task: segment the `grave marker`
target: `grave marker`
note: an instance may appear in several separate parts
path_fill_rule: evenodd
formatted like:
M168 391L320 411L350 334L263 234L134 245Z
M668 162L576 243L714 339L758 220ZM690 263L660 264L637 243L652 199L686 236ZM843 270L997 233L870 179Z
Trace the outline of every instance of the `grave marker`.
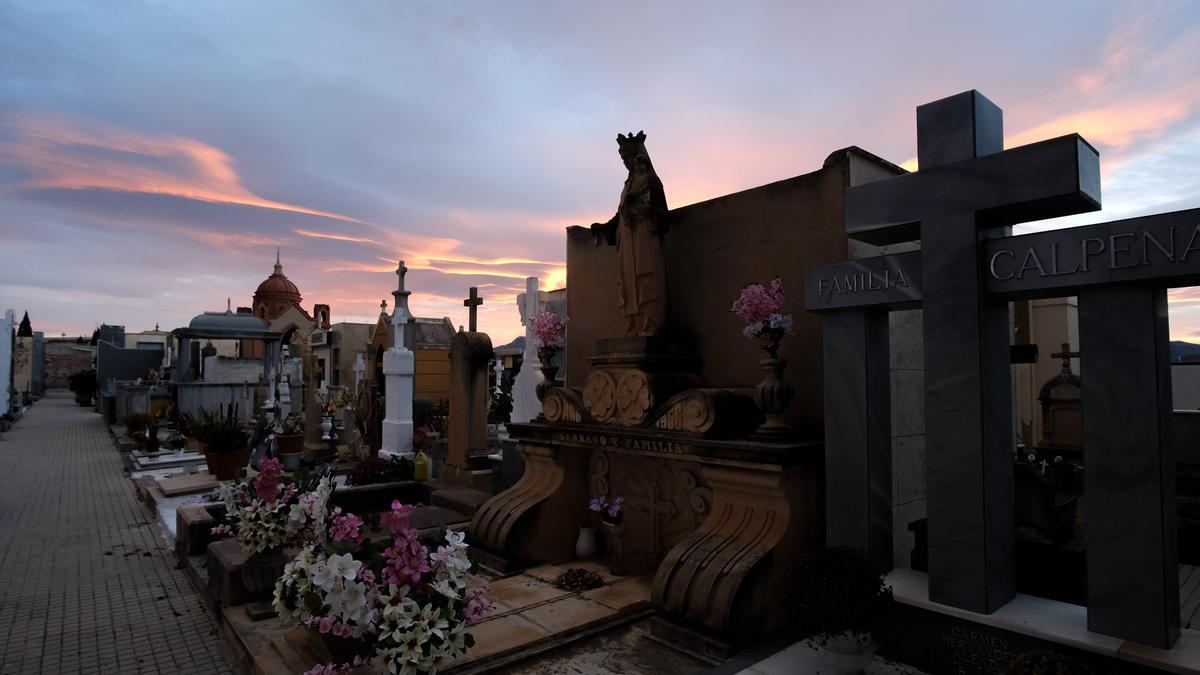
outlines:
M880 323L881 312L923 298L924 309L930 600L990 613L1014 594L1011 394L1007 300L1015 298L1079 295L1081 351L1096 364L1083 383L1088 497L1088 629L1160 647L1170 647L1179 636L1173 446L1170 440L1171 401L1165 288L1200 282L1200 209L1014 237L1006 237L1009 224L1096 208L1099 202L1098 157L1086 142L1074 135L1000 152L1000 110L974 91L918 107L920 173L848 189L846 213L848 235L880 243L920 232L922 273L919 285L897 289L870 280L870 274L904 267L901 255L816 268L807 272L809 310L825 312L827 470L830 482L829 541L870 547L876 560L891 518L882 518L878 498L886 471L878 465L889 457L886 400L870 389L887 364L886 323ZM829 279L867 274L865 282L835 293Z
M470 332L477 332L477 309L479 305L483 304L483 298L478 295L477 287L470 287L469 292L469 297L463 301L464 306L469 307L469 319L468 328Z

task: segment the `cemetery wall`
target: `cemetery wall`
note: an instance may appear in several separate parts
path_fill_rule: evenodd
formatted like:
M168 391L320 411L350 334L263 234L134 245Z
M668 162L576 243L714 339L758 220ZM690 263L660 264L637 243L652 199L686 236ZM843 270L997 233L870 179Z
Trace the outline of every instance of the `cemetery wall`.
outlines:
M73 339L68 340L47 340L45 346L46 369L45 378L45 389L67 388L67 377L80 371L91 369L94 347L86 343L78 343Z
M804 271L810 266L847 260L848 248L843 221L843 194L846 187L896 175L903 170L860 149L850 148L833 152L818 171L673 210L665 244L673 322L695 338L707 387L752 387L763 379L760 349L742 335L743 322L728 310L742 287L749 283L780 277L788 297L784 309L795 318L794 334L785 339L779 357L789 361L785 377L797 390L787 420L808 436L819 436L822 426L822 357L820 317L804 312ZM568 330L566 381L569 386L582 387L591 369L588 360L597 339L622 335L623 324L616 302L616 247L597 246L586 228L570 228L567 237L568 307L590 307L589 312L572 314ZM669 175L664 182L668 199L672 195Z

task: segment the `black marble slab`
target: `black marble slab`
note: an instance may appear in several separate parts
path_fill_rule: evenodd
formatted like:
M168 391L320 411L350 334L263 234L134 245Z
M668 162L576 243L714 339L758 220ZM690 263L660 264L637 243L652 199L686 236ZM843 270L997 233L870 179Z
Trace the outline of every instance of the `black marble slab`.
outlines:
M1165 289L1126 287L1087 289L1079 293L1081 372L1086 458L1088 605L1088 628L1093 631L1168 649L1180 636L1180 615L1178 588L1175 440L1173 435L1167 306Z

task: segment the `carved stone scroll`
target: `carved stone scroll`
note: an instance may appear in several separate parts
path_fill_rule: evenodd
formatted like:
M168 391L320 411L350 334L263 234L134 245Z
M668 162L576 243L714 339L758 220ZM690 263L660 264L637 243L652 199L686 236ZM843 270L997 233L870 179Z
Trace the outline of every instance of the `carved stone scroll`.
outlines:
M816 543L818 535L814 514L819 513L820 491L816 473L802 469L786 471L703 465L703 477L712 490L712 508L703 524L668 553L654 578L652 604L670 619L704 627L735 645L747 640L751 631L758 632L780 622L778 603L770 601L780 576L801 550Z

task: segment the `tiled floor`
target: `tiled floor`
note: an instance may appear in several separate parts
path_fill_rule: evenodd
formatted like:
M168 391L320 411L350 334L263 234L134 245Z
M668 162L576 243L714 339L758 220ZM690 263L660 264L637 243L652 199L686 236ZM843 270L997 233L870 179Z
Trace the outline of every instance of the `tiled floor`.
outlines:
M551 584L568 566L547 565L529 570L524 573L491 582L488 595L496 607L490 616L471 629L477 643L461 663L465 664L501 653L526 649L539 642L581 630L649 607L650 585L647 577L615 577L609 574L604 566L592 561L579 561L569 564L597 572L605 583L603 587L579 593L567 592Z
M0 629L0 673L231 673L222 659L216 626L161 538L150 511L137 501L100 415L75 405L69 393L57 390L33 406L11 431L0 436Z

